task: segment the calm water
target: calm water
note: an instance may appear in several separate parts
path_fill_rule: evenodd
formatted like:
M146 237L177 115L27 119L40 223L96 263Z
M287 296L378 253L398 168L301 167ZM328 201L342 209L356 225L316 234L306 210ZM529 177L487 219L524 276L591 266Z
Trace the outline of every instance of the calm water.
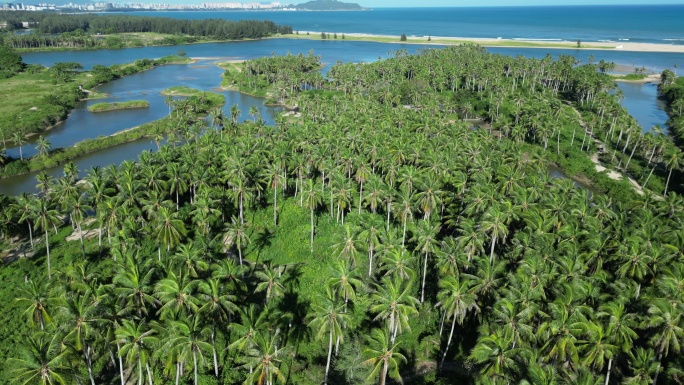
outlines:
M185 50L190 57L206 57L226 59L251 59L275 54L280 55L291 53L306 53L313 50L317 55L321 55L324 62L332 64L338 61L347 62L368 62L387 57L389 53L404 49L412 53L422 49L439 48L439 45L404 44L395 44L368 42L358 42L342 40L298 40L281 38L255 41L212 43L191 45L147 47L112 50L26 53L22 55L25 63L52 66L55 62L76 61L88 69L97 64L123 64L146 58L156 58L177 53L179 49ZM603 59L620 65L644 67L651 71L660 72L677 64L679 68L684 68L684 54L671 53L586 50L567 49L521 48L488 48L490 52L513 56L523 56L537 58L542 58L548 54L557 57L561 55L571 55L586 64L592 55L596 61Z
M638 122L642 128L642 132L649 132L653 126L660 125L663 129L663 133L667 133L665 122L669 119L665 110L666 106L664 101L658 99L658 94L657 85L653 83L644 84L624 83L618 83L619 88L622 92L624 96L622 104Z
M458 36L467 37L554 40L613 41L627 40L637 42L652 42L672 44L684 44L684 29L681 24L684 17L684 5L641 5L637 6L573 6L527 7L399 8L382 8L361 12L355 11L323 12L240 11L184 12L141 12L135 14L161 16L186 19L220 18L229 20L252 19L267 19L279 24L292 26L294 30L397 35L403 34L419 36Z

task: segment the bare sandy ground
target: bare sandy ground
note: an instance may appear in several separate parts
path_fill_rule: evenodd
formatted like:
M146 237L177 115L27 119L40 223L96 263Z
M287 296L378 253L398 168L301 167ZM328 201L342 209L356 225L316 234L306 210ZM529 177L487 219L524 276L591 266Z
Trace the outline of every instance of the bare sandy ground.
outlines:
M408 41L402 42L397 40L396 43L443 44L444 41L452 41L456 44L466 42L470 42L485 46L512 47L535 48L570 49L576 48L576 42L568 41L515 40L511 39L487 38L457 37L435 36L431 36L431 40L440 40L440 42L426 41L427 37L420 37L421 41L417 41L416 37L409 37ZM581 49L602 50L616 50L642 52L661 52L684 53L684 45L641 43L623 41L617 42L581 42ZM398 36L386 35L379 35L355 33L344 33L345 37L382 38L398 38ZM312 35L320 34L320 32L308 31ZM535 44L532 46L521 46L520 43L529 44ZM300 34L308 32L306 31L300 31ZM336 34L340 35L343 33L339 32ZM563 45L561 48L557 45Z

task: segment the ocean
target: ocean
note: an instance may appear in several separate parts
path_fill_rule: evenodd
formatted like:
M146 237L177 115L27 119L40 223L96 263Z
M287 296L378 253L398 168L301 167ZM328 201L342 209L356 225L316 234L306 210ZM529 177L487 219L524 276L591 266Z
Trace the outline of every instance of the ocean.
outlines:
M205 11L131 12L137 15L151 15L187 19L217 18L230 20L253 19L267 19L279 24L292 26L295 31L316 31L342 33L361 33L395 35L495 38L548 41L560 40L596 42L615 42L624 41L684 45L684 5L632 5L628 6L557 6L535 7L478 7L446 8L381 8L364 11L315 12L287 11Z

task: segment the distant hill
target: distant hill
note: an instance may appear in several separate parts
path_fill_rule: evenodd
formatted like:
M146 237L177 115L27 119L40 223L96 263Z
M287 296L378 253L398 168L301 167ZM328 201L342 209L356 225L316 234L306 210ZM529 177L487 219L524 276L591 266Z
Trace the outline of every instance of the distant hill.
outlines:
M294 6L298 10L325 11L352 10L362 10L366 9L355 3L347 3L335 0L314 0L306 2Z

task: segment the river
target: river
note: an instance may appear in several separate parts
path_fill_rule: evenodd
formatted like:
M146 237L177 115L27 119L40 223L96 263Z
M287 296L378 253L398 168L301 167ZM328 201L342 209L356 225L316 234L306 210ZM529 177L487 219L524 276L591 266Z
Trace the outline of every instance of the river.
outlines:
M434 45L394 44L337 40L324 40L265 39L254 41L196 44L192 45L149 47L114 50L27 53L23 55L24 62L48 66L61 61L78 61L87 69L96 64L110 65L127 63L144 58L156 58L177 53L182 48L190 57L205 58L198 63L187 65L167 65L116 80L97 89L108 94L107 99L81 102L72 112L67 120L45 134L53 148L69 146L88 138L107 135L157 119L169 113L160 91L171 86L181 85L204 90L213 90L226 95L225 111L228 116L231 105L237 104L242 113L241 120L249 119L248 113L250 106L257 106L267 124L272 124L277 108L263 106L263 100L236 92L218 90L222 70L214 65L217 60L248 59L276 54L303 53L313 50L326 65L324 72L337 62L370 62L389 56L401 48L413 53L423 49L438 47ZM637 53L633 52L515 48L489 48L491 52L515 56L521 55L538 58L551 54L555 57L559 55L572 55L583 61L588 61L590 56L624 65L644 66L648 69L656 70L670 67L672 63L684 63L684 55L665 53ZM663 125L667 117L657 99L655 85L622 83L618 85L625 95L624 104L646 131L656 124ZM156 147L150 140L140 140L88 155L73 161L80 170L86 170L93 166L103 166L129 159L136 159L141 150ZM123 101L142 98L150 103L150 108L96 113L87 112L88 105L104 101ZM35 191L35 173L0 180L0 193L10 195ZM29 156L36 152L35 147L30 143L23 147L24 155ZM62 176L62 166L46 171L53 176ZM18 148L11 148L7 151L10 156L18 156Z

